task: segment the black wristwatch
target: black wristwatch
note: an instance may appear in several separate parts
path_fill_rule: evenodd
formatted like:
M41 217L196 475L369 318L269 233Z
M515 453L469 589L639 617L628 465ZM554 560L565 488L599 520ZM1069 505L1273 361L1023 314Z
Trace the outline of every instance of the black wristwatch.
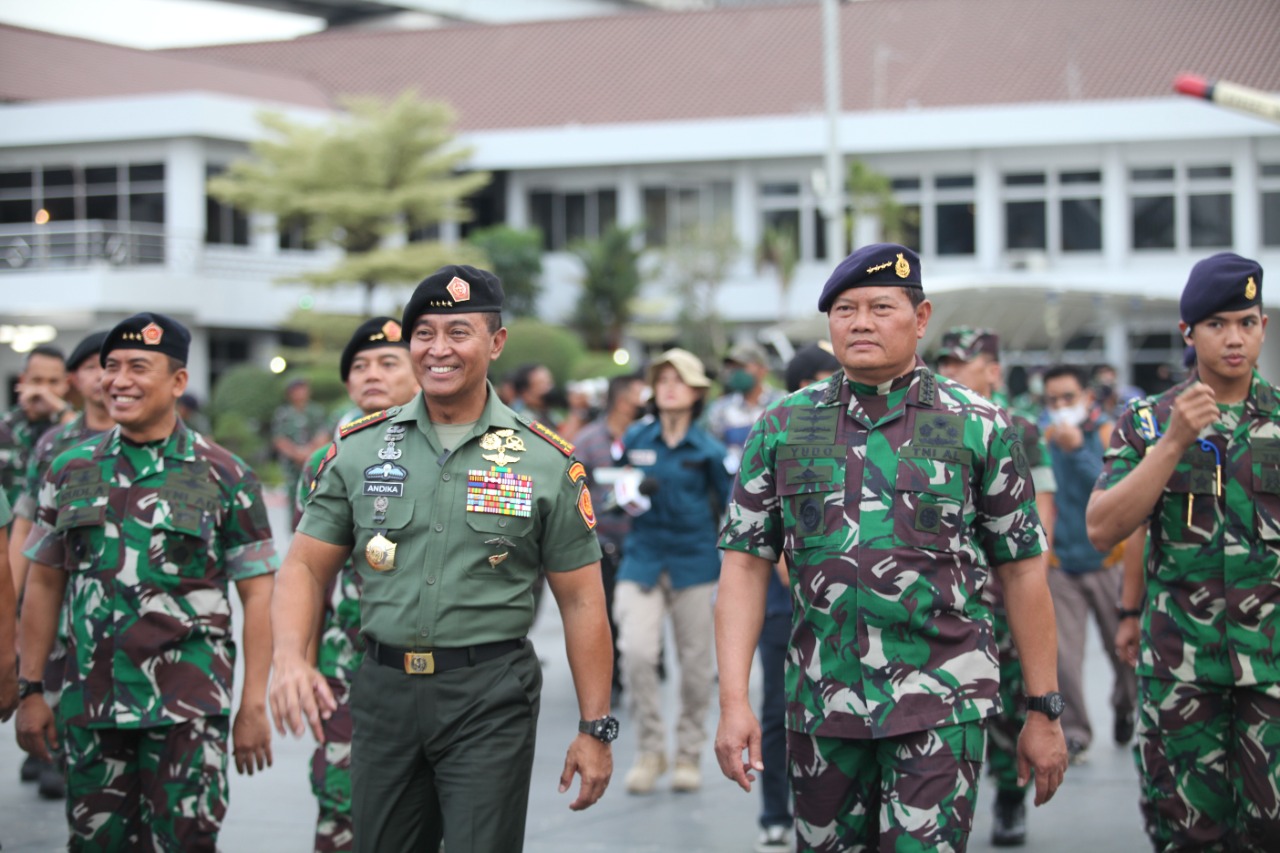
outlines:
M1140 618L1142 615L1142 608L1125 608L1122 606L1117 606L1117 615L1119 619L1136 618Z
M612 743L619 735L619 721L610 715L596 720L582 720L579 724L579 732L590 735L607 744Z
M1066 704L1062 695L1057 692L1050 692L1038 697L1027 697L1026 706L1028 711L1035 711L1045 714L1051 721L1059 718L1065 710Z
M42 680L37 680L33 681L20 677L18 679L18 699L20 701L33 694L43 694L44 690L44 685Z

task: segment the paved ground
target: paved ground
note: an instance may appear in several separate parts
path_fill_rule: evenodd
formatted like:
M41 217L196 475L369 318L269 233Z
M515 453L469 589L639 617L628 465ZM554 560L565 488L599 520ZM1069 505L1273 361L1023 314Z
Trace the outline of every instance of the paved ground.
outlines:
M576 731L578 712L564 655L561 625L553 607L547 606L532 635L545 665L543 695L525 850L529 853L576 851L735 853L751 850L757 833L758 794L745 794L718 774L709 739L703 764L705 779L702 791L678 795L662 789L647 797L628 796L620 784L634 754L635 744L624 712L622 735L615 744L615 782L602 801L583 814L568 810L569 794L560 795L556 789L565 749ZM1087 667L1091 714L1099 737L1086 764L1069 769L1064 785L1052 803L1030 813L1030 848L1039 853L1125 853L1148 850L1136 807L1137 783L1130 753L1110 744L1111 715L1107 703L1107 668L1095 638L1090 638ZM232 776L230 809L221 836L221 848L228 853L276 853L309 850L316 810L307 779L311 740L275 739L275 767L252 777ZM6 853L31 853L65 849L64 805L40 800L32 785L21 785L17 778L21 757L10 723L0 724L0 843ZM980 788L980 810L969 850L989 851L991 785ZM674 685L667 683L664 706L671 715L677 704ZM716 721L714 704L707 731L714 732ZM273 523L284 520L278 508L273 511Z

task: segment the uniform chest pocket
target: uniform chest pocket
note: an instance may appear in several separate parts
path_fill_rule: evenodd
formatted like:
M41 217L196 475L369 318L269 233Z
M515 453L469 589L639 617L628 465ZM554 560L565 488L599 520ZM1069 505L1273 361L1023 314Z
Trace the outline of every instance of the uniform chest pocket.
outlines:
M968 537L964 515L970 470L968 464L907 456L899 458L895 480L894 505L891 510L895 537L906 546L941 551L956 550Z
M782 501L787 522L784 526L788 540L785 544L789 550L817 547L824 544L827 537L836 532L843 522L843 471L833 459L785 459L778 462L777 491Z
M1167 482L1159 508L1161 535L1163 539L1172 543L1202 545L1211 541L1219 522L1219 502L1215 469L1211 467L1197 467L1180 465Z
M474 532L488 536L523 537L532 532L534 524L533 518L495 513L469 511L465 513L468 527Z
M1255 499L1255 520L1256 532L1259 539L1270 541L1280 541L1280 465L1254 463L1252 477L1253 492Z
M212 514L197 506L170 503L158 507L152 527L151 559L161 564L163 573L192 577L204 577L214 563L212 552L215 529L215 520Z
M63 568L67 571L92 571L101 567L101 541L106 523L107 506L70 506L60 509L54 533L63 537L64 545Z

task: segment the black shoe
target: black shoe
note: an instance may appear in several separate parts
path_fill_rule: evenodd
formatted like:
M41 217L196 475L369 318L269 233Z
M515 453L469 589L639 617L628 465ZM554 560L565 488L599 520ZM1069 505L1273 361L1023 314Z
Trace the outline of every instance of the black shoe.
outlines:
M1135 733L1135 725L1132 713L1116 717L1113 731L1115 743L1119 746L1124 746L1130 743Z
M39 778L38 793L42 798L50 800L60 800L65 798L65 781L61 771L55 764L47 764L42 766Z
M992 845L1002 847L1024 845L1026 838L1026 812L1023 792L1014 791L1008 792L997 792L995 804Z
M20 780L23 782L33 782L39 780L42 764L38 759L31 755L27 755L20 768Z

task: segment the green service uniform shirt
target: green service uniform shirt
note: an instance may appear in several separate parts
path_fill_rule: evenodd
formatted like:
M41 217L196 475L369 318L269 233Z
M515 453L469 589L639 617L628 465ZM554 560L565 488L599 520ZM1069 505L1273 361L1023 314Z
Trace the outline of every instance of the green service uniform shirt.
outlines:
M65 601L69 619L69 665L59 713L67 724L84 727L146 728L230 713L235 654L228 583L274 572L278 563L259 480L240 459L179 422L169 439L138 446L123 439L117 427L56 457L41 486L34 525L24 553L33 560L68 573Z
M539 571L570 571L598 561L601 554L593 529L595 523L583 466L572 459L572 445L502 404L490 384L486 406L471 432L449 453L440 444L421 393L409 404L362 418L344 427L336 450L319 475L297 530L326 542L353 548L352 560L361 577L361 622L363 635L386 645L423 649L463 647L524 637L534 621L533 585ZM367 546L379 534L395 545L394 563L379 571L371 565Z
M751 432L720 544L773 562L785 554L790 572L793 620L785 677L788 728L813 735L849 738L889 737L986 718L998 712L999 668L991 614L980 598L994 566L1037 556L1044 548L1029 465L1016 430L1002 410L965 387L934 375L919 361L914 372L880 388L852 384L841 373L792 394L770 407Z
M1150 517L1146 579L1148 600L1143 614L1138 676L1222 686L1268 684L1280 682L1280 409L1275 388L1255 371L1249 395L1242 404L1219 405L1220 419L1205 428L1180 459ZM1130 473L1167 428L1176 396L1198 378L1194 376L1163 394L1131 403L1114 431L1097 488L1110 488Z

